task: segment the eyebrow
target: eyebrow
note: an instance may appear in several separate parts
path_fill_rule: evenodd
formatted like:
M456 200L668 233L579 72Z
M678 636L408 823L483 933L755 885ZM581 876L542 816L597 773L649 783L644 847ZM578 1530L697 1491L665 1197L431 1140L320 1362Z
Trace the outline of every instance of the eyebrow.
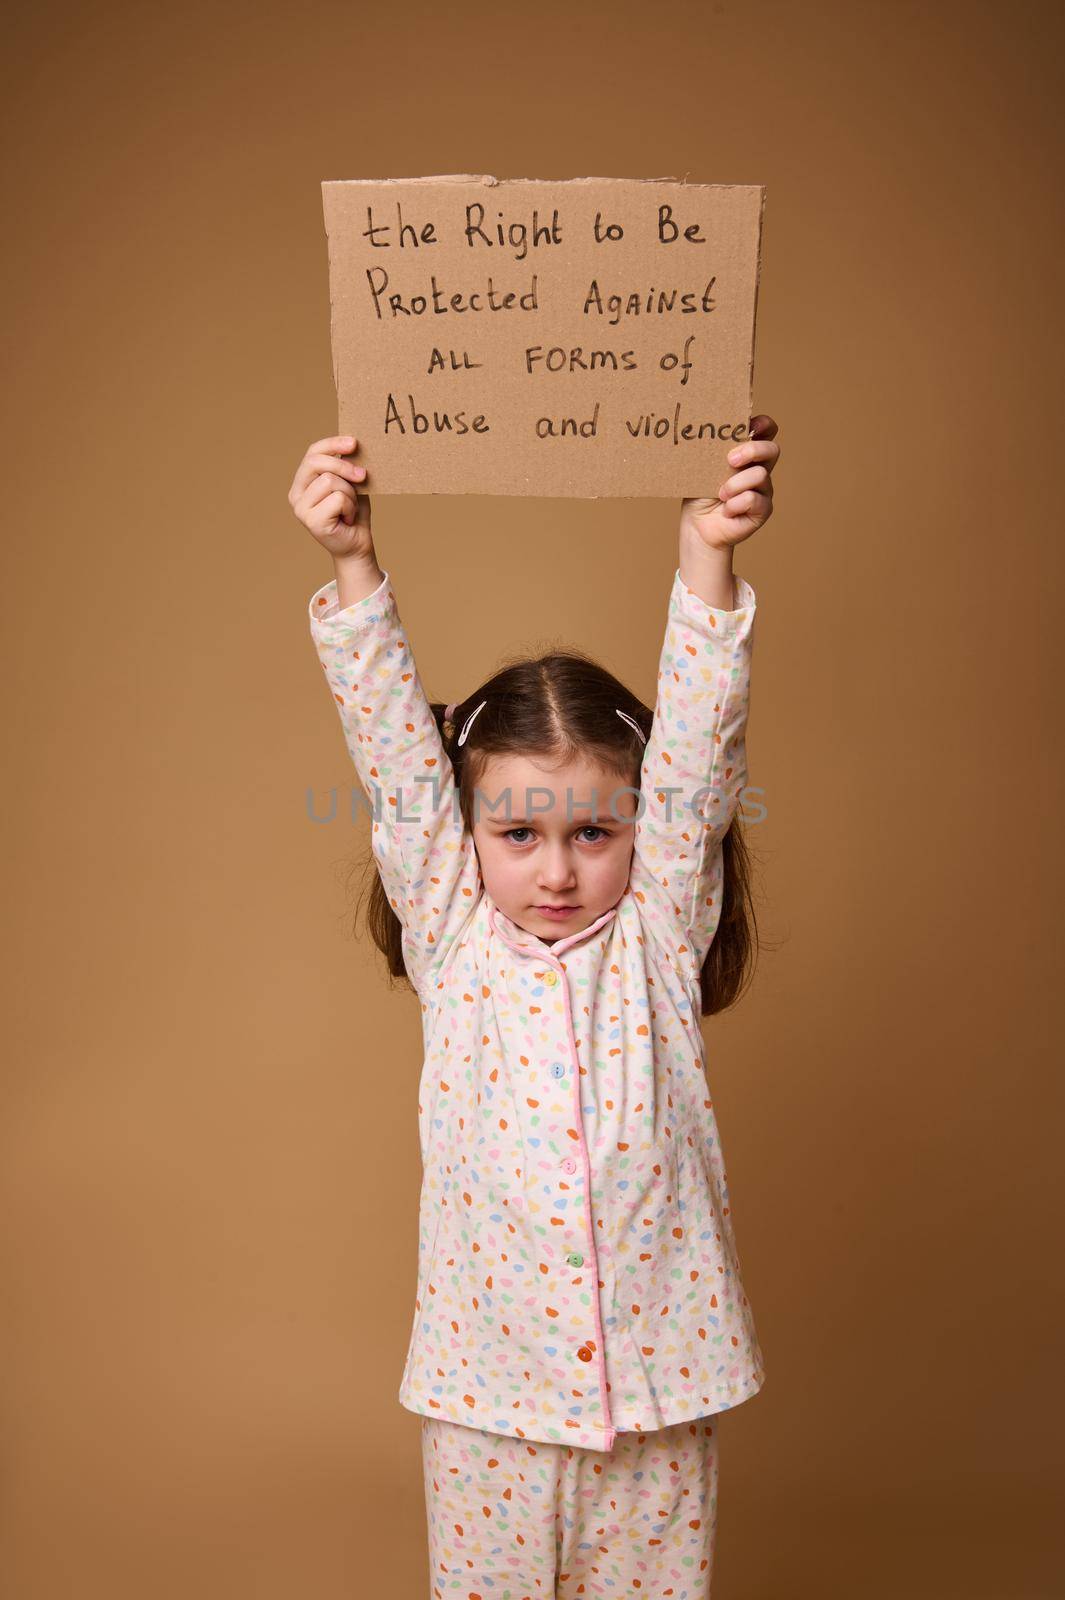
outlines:
M549 816L551 812L541 812L531 819L516 815L507 817L491 814L483 820L498 826L509 827L519 825L527 826L531 822L543 820L544 816ZM572 815L567 819L575 824L579 824L581 820L580 813L582 809L588 809L588 821L593 821L599 826L599 820L593 816L590 808L582 808L575 807ZM607 816L606 821L610 822L623 820ZM604 809L609 810L609 806Z

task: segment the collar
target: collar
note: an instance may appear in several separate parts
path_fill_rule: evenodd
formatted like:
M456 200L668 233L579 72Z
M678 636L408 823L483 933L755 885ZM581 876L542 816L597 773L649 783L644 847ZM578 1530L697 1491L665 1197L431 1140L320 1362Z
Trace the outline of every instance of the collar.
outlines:
M585 928L550 945L538 936L519 926L500 909L486 892L490 928L513 950L534 955L542 960L553 960L572 947L588 938L613 919L617 913L617 905L609 909Z

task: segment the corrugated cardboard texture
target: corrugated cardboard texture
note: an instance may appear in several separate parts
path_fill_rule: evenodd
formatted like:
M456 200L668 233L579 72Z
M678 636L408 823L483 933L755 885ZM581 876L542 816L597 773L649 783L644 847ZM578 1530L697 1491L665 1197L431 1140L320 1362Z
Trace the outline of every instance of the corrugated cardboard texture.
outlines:
M329 257L332 355L339 409L338 432L355 434L371 492L602 497L710 495L728 475L727 451L749 431L764 187L700 184L671 179L584 178L554 181L454 175L412 179L325 181L322 188Z

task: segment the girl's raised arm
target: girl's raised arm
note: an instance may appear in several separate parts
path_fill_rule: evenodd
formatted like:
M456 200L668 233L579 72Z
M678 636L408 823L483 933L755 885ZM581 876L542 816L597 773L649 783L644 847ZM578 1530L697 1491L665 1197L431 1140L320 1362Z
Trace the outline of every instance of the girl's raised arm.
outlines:
M700 970L720 922L724 836L738 809L747 778L746 736L756 599L752 586L732 572L733 548L763 526L773 510L772 472L780 455L775 419L763 414L751 419L750 438L728 453L733 475L720 486L717 499L686 499L682 505L678 565L669 598L667 623L660 659L654 723L641 765L641 816L636 823L630 883L650 933L679 960Z
M641 816L636 823L630 884L649 932L680 963L700 970L720 920L724 835L738 807L747 776L745 736L756 598L746 581L735 576L735 609L712 607L689 587L678 568L674 577L660 659L654 720L641 768Z
M337 575L311 597L308 613L312 638L339 713L345 741L370 809L371 848L387 897L402 926L404 965L417 991L423 995L480 899L480 874L475 848L461 817L454 774L420 678L399 613L389 574L378 566L371 539L369 499L353 490L357 468L341 460L316 474L343 486L321 485L318 501L308 501L309 486L298 490L293 509L334 555ZM337 502L328 544L315 529L325 527L330 500ZM320 446L352 445L351 439L320 441Z

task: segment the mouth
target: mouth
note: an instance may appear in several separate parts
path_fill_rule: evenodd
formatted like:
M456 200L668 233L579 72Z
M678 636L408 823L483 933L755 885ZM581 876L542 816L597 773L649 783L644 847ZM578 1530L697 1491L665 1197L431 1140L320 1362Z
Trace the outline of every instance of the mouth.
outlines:
M547 904L534 907L540 913L551 916L563 916L573 914L580 906L570 905L553 905Z

